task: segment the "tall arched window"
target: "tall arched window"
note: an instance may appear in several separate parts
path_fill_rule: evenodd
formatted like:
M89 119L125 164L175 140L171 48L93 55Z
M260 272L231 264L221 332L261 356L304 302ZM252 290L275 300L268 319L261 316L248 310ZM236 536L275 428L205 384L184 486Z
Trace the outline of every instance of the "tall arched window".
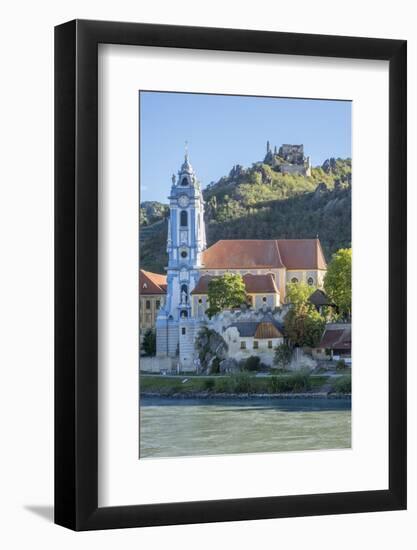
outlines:
M187 211L183 210L180 214L180 226L182 227L186 227L188 224L188 216Z
M188 185L188 181L186 177L184 177L181 182L182 187L183 186L187 186Z

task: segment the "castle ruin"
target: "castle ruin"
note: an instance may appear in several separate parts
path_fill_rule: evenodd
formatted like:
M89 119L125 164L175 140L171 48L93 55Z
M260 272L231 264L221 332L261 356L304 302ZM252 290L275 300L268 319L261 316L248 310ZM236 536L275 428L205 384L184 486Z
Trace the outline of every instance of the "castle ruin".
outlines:
M266 154L263 162L269 165L277 171L286 174L294 174L306 176L311 176L311 164L309 156L304 156L304 148L303 144L298 145L290 144L284 144L280 146L278 151L275 145L273 151L268 140L267 141Z

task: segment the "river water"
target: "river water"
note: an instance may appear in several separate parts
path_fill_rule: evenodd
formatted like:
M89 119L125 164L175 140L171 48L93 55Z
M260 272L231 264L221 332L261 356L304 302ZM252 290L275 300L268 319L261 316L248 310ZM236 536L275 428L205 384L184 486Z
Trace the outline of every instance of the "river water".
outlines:
M185 399L141 398L140 403L140 458L217 455L226 454L350 448L351 444L351 399L237 399L233 400L217 399Z

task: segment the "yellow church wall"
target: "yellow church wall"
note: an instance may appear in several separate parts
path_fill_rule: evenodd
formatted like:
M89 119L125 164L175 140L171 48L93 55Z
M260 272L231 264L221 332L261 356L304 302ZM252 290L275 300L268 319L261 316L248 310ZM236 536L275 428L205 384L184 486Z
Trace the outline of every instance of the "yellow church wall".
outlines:
M310 277L313 279L312 285L319 288L323 287L324 276L327 271L321 270L287 270L286 275L286 283L290 283L295 277L297 280L297 282L302 282L307 284Z
M140 331L143 332L144 330L151 329L155 328L156 320L157 315L160 308L164 305L165 301L165 295L156 294L154 295L146 295L140 296L139 321Z
M256 309L261 309L264 304L268 307L272 307L272 308L280 306L280 295L276 293L248 293L248 297L250 298L252 305ZM266 302L264 302L264 298L266 298Z
M280 294L274 293L248 293L248 296L252 302L252 306L256 309L261 309L264 304L268 307L274 308L280 306ZM193 294L191 303L192 313L192 317L201 317L204 312L205 312L209 305L208 298L206 294ZM266 302L263 301L263 298L266 298ZM201 303L198 301L201 300Z

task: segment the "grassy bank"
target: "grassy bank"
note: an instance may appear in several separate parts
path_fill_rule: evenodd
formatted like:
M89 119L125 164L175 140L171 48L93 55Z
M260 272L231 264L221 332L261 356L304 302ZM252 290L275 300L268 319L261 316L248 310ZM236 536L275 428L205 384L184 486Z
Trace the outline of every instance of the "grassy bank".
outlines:
M264 377L257 377L245 372L225 376L218 376L204 377L198 376L176 377L141 375L140 380L140 393L157 393L162 396L169 396L175 394L192 394L202 392L208 392L215 395L227 393L236 394L264 394L332 391L340 393L350 393L351 384L349 376L333 379L327 376L312 376L303 372L286 375L279 375Z

